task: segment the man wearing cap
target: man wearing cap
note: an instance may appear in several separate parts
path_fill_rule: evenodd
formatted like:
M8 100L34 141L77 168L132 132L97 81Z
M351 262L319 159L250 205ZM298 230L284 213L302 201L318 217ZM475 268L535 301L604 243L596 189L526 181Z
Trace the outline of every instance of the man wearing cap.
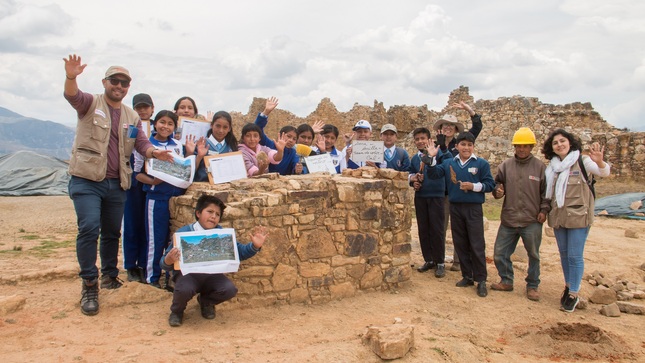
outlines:
M397 128L392 124L389 123L382 126L380 136L381 139L384 143L384 162L379 164L381 168L390 168L399 171L410 171L410 157L406 150L395 145L397 140Z
M545 195L546 190L545 165L542 161L534 157L531 152L537 142L534 134L528 127L522 127L515 132L512 140L512 144L515 150L515 155L500 164L495 179L496 185L492 195L497 199L504 198L501 214L501 220L494 247L494 260L501 282L491 284L491 289L501 291L512 291L514 276L511 256L515 250L519 239L521 237L529 259L526 281L527 285L526 292L528 300L539 301L538 286L540 282L540 262L539 251L542 235L542 226L550 209L550 204Z
M66 76L64 87L64 96L76 111L78 118L75 138L69 165L69 195L73 201L77 216L78 232L76 244L77 257L80 267L80 276L83 280L82 285L81 312L87 315L94 315L98 313L99 272L96 266L97 252L97 241L100 234L101 278L101 288L117 289L123 284L118 278L117 261L121 223L124 214L125 190L130 188L132 171L130 163L130 156L133 149L149 158L153 157L170 162L173 158L168 152L157 150L150 143L141 128L139 117L132 109L122 104L122 99L126 96L131 80L128 70L119 66L113 66L108 69L103 80L104 93L95 95L79 91L76 79L84 70L87 65L81 63L81 57L74 54L64 59Z
M353 133L350 138L346 138L346 143L354 139L358 141L370 141L372 136L372 129L371 125L368 121L364 120L359 120L352 129ZM352 146L348 146L342 151L345 153L347 162L347 168L352 169L357 169L360 167L370 165L370 162L356 162L351 159L352 150ZM372 166L379 167L372 163L371 167Z
M453 114L445 114L434 123L433 128L437 133L436 137L437 141L437 145L441 148L442 153L450 152L454 156L458 156L458 151L456 148L456 138L458 134L464 132L465 127ZM464 110L468 112L473 126L468 130L476 139L483 127L480 115L476 114L470 106L461 100L459 103L454 103L452 107ZM447 230L450 215L449 213L450 209L449 198L445 198L444 210L446 218L445 217L444 229ZM453 263L450 270L455 271L460 271L460 265L456 250L453 253Z
M127 280L133 282L145 283L145 266L147 266L147 257L148 251L145 225L146 215L146 194L143 190L143 184L136 179L136 174L142 171L143 163L139 161L144 158L135 158L136 150L134 150L130 158L130 165L132 165L133 170L131 186L126 192L126 199L124 212L122 244L123 250L123 263L124 267L127 271ZM149 134L150 126L150 121L154 112L154 105L151 96L145 93L141 93L134 96L132 102L133 108L139 115L144 133Z

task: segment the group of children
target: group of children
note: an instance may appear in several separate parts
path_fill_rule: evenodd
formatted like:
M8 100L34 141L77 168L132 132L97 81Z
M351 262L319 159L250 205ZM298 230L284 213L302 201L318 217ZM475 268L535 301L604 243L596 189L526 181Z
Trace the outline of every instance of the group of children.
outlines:
M336 126L317 122L313 125L283 126L275 140L268 137L264 131L269 115L278 106L278 99L274 97L267 99L264 110L257 116L255 122L243 125L240 141L234 136L231 115L227 112L207 113L212 126L206 137L198 138L188 134L183 146L174 138L179 117L205 119L198 113L195 101L189 97L179 98L173 110L160 110L153 119L154 105L149 94L136 94L133 99L133 107L143 121L151 121L150 141L158 149L169 150L181 157L195 155L196 170L194 180L198 182L209 181L204 156L241 151L249 177L275 171L283 176L308 173L303 157L328 153L338 174L344 169L368 166L393 169L409 173L409 181L415 192L415 204L421 246L426 268L436 267L435 276L445 276L445 198L449 198L453 238L457 254L462 262L462 279L456 286L469 286L478 281L478 294L486 297L486 282L482 213L483 193L491 192L495 185L487 161L475 156L473 150L476 135L462 131L455 139L454 134L464 128L452 115L445 116L433 127L437 132L437 142L433 141L428 128L418 128L413 131L414 143L419 151L411 159L405 149L396 146L397 130L393 124L384 124L379 135L384 145L383 163L361 162L352 159L352 140L372 141L372 126L367 120L359 120L352 129L353 133L343 135L346 147L341 150L335 147L340 132ZM177 248L169 248L170 235L168 202L171 197L183 194L185 190L145 174L143 155L135 154L132 161L134 167L133 184L127 195L123 231L124 264L130 281L143 282L161 288L162 269L171 270L179 257ZM175 291L168 324L172 326L181 325L186 304L197 293L203 318L215 318L214 306L235 296L235 286L224 275L206 276L195 274L184 276L177 272L173 275L166 273L166 288ZM204 196L198 200L195 214L197 222L179 231L218 228L225 205L215 197ZM253 232L249 245L238 245L241 259L252 257L262 246L266 238L266 230L262 228ZM458 108L473 111L462 103ZM444 123L455 128L449 130Z

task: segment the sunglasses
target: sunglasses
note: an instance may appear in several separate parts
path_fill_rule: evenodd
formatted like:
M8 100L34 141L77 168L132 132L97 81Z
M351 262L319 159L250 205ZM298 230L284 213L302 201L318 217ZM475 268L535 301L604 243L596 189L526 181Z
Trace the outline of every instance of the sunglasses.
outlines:
M130 85L130 80L123 80L115 78L106 78L110 83L111 85L116 86L120 83L123 88L128 88Z

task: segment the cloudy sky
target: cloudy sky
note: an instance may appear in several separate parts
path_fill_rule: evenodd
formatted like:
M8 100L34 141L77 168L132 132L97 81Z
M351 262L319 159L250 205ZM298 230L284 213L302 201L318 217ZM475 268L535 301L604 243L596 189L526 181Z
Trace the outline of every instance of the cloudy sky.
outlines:
M88 66L78 80L82 91L102 93L101 77L111 64L127 66L134 79L125 101L129 106L133 95L142 91L152 95L157 109L172 108L177 98L188 94L196 100L200 112L223 110L247 111L253 97L278 96L282 108L304 117L313 111L322 98L329 97L339 110L347 111L355 104L372 105L375 99L389 105L426 105L437 110L445 106L450 91L465 84L475 99L493 99L518 95L536 97L545 103L590 102L611 125L645 131L645 1L640 0L440 1L292 1L280 0L264 1L136 0L87 1L73 0L0 0L0 105L22 115L74 125L76 116L63 98L64 71L62 58L72 53L79 54Z

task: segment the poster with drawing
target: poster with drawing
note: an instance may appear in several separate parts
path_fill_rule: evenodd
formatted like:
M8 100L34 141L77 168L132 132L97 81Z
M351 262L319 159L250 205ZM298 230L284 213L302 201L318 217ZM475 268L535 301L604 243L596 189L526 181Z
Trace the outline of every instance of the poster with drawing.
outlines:
M307 169L309 173L324 172L328 172L331 174L336 174L337 172L330 154L327 153L313 156L304 157L305 162Z
M186 189L192 184L195 171L195 157L194 155L184 158L174 153L170 153L173 155L173 162L169 162L151 158L146 160L146 173L177 187Z
M207 133L211 128L210 122L206 120L184 117L183 116L178 118L178 125L175 132L175 138L180 140L181 144L185 145L187 136L191 135L195 136L195 141L202 137L206 138Z
M354 141L352 145L352 150L351 159L355 162L364 162L371 161L375 163L382 163L384 160L384 145L383 141Z
M229 153L205 156L204 160L210 183L213 184L219 184L241 179L247 178L247 173L243 157L241 152L233 152Z
M221 229L212 229L199 231L183 232L178 232L174 234L173 241L174 246L180 250L180 260L175 264L175 269L179 268L184 275L191 273L229 273L238 271L240 262L235 233L234 229L230 228L225 228Z

